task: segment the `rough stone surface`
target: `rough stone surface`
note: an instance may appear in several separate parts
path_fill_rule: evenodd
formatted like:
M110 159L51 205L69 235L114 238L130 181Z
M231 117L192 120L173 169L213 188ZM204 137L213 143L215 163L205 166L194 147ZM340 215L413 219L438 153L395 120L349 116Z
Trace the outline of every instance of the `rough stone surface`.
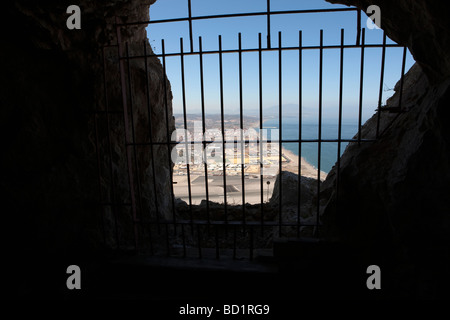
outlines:
M148 20L149 5L155 0L134 1L124 0L98 1L77 1L82 13L81 30L67 30L66 25L66 8L72 3L68 1L22 1L5 3L4 14L14 21L14 32L6 32L2 47L2 70L0 131L5 140L0 160L4 172L1 176L0 191L4 200L3 209L15 248L49 254L53 252L59 255L70 250L94 251L103 247L105 237L107 246L114 247L118 244L114 240L115 220L118 221L118 233L124 247L132 247L132 214L129 207L122 207L114 214L109 210L104 211L98 206L99 202L130 202L130 197L125 146L121 88L118 68L117 47L105 47L106 83L110 123L111 145L108 140L106 120L106 102L104 93L102 47L116 44L115 15L124 21ZM142 147L136 151L140 169L134 172L136 187L139 180L142 194L142 211L138 205L138 217L155 216L154 198L158 198L160 215L166 215L170 207L169 189L170 185L167 146L155 147L156 187L154 191L150 149ZM171 106L170 84L165 78L159 58L148 58L149 92L152 118L153 142L167 142L164 85L166 80L169 127L170 133L174 127ZM133 115L136 142L149 142L149 132L144 61L130 61L132 95L128 94L129 105L133 101ZM121 39L130 43L130 54L142 52L144 43L151 54L144 25L122 30ZM112 194L109 164L111 159L116 192ZM100 187L97 178L97 136L101 176ZM106 222L105 235L102 230L102 218ZM97 110L103 112L96 117L92 113Z
M442 1L414 0L401 0L397 1L383 0L326 0L329 2L355 6L366 12L369 5L378 5L381 10L381 27L391 39L400 44L408 46L415 59L420 65L429 78L432 83L437 83L447 78L450 74L450 42L449 38L450 30L450 21L447 16L447 11Z
M330 0L329 2L355 5L364 10L371 4L379 5L382 11L381 26L393 40L408 46L420 66L416 65L409 72L404 83L403 100L404 112L399 114L383 112L381 116L382 137L377 142L360 145L350 144L342 155L339 178L336 167L328 176L321 195L323 203L322 216L325 226L322 236L348 243L367 264L377 260L382 264L390 267L394 278L390 285L399 295L418 298L448 296L446 287L450 282L447 272L450 266L450 197L450 141L449 118L450 90L449 24L442 2L421 0L409 1L390 1ZM362 128L362 137L372 138L376 129L377 113ZM387 102L387 108L398 107L400 86L398 82L395 95Z
M26 278L30 271L30 261L44 263L45 258L67 255L72 259L65 267L77 259L72 250L95 251L103 242L100 230L102 215L97 205L100 186L104 201L130 201L129 197L124 143L123 120L120 115L122 102L117 67L117 53L113 47L105 50L109 109L117 113L110 114L112 157L108 153L104 114L97 117L103 181L97 183L96 138L93 110L107 110L104 98L102 46L115 43L114 17L119 16L125 21L146 20L151 0L136 1L124 0L94 1L78 1L83 13L82 30L66 30L68 0L33 1L21 0L4 4L2 13L15 23L2 39L2 68L0 130L4 140L0 161L3 172L0 178L0 190L7 248L5 255L11 259L13 288L20 291L22 287L45 288L47 284L41 272ZM356 5L364 10L372 3L382 8L382 27L393 40L408 46L426 76L416 67L409 73L403 95L407 113L382 113L382 138L375 143L348 146L342 158L338 190L336 186L336 168L323 184L322 203L323 236L346 243L369 264L377 263L393 270L397 284L389 284L404 289L403 295L418 297L434 297L448 291L450 262L449 244L450 206L450 108L450 39L448 14L441 1L413 0L328 0L330 2ZM142 148L136 152L140 169L135 174L142 186L142 208L150 208L138 212L140 217L154 217L156 208L151 205L156 194L162 215L170 208L168 171L170 164L161 149L156 148L157 160L156 192L152 185L152 174L149 150ZM164 82L161 65L156 58L150 58L149 63L154 141L165 141ZM148 138L145 90L132 93L136 141L145 143ZM115 213L120 225L118 232L125 246L131 246L132 221L129 206ZM145 39L145 27L141 25L123 31L122 38L130 43L130 54L136 53ZM130 66L133 91L145 84L142 62L132 61ZM373 137L376 120L376 115L363 128L362 137ZM60 267L48 262L39 271L51 274L65 273ZM113 175L117 189L113 200L107 162L112 159ZM106 212L106 225L114 226L114 214ZM397 107L398 92L388 103L388 107ZM114 247L113 234L106 234L107 244ZM173 127L172 116L168 114L169 130ZM32 286L20 281L33 281Z
M300 199L300 213L303 218L311 216L315 213L317 194L317 179L310 178L302 176L301 181L300 194L298 191L298 175L292 172L282 171L281 177L282 185L282 204L284 221L294 222L297 220L298 202ZM278 175L274 186L272 196L270 200L270 204L277 207L279 205L280 197L280 175Z
M342 157L338 192L336 188L337 173L336 167L331 171L323 185L322 199L328 199L324 207L322 218L325 224L325 236L349 244L361 253L367 259L375 258L388 263L396 263L409 265L418 270L415 278L420 278L430 271L430 264L438 269L448 267L450 238L449 219L450 200L446 195L450 193L450 132L447 123L450 115L448 107L450 96L450 80L438 86L431 86L416 64L408 74L403 96L406 112L399 114L382 113L381 126L382 137L377 141L369 144L349 144ZM377 119L377 113L362 128L362 138L372 138L375 134ZM432 296L443 289L439 287L438 279L434 279L430 285L435 292L423 291L417 286L413 294L423 294ZM398 106L399 91L387 102L387 108Z
M282 228L282 237L313 237L316 231L317 217L317 179L301 176L300 194L298 191L298 175L294 173L282 170L282 174L277 176L274 187L272 196L269 203L273 210L277 213L275 218L278 222L279 216L279 211L280 191L279 186L281 178L282 184L282 191L281 216L282 222L298 224L299 214L298 216L299 209L298 205L300 200L300 228L291 226ZM274 227L273 234L279 237L279 227Z

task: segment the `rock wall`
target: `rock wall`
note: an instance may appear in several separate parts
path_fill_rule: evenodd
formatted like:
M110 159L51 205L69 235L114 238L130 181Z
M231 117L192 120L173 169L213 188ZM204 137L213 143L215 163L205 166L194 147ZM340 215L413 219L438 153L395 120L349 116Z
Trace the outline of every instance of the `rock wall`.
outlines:
M0 177L0 188L6 249L5 256L12 260L10 278L16 291L29 285L20 281L33 281L37 289L48 285L41 273L28 277L23 277L39 264L45 264L40 271L59 275L62 269L54 269L46 259L57 259L65 255L75 260L76 252L96 251L103 246L102 211L97 205L98 197L96 137L93 112L107 109L104 97L102 47L115 43L114 17L119 16L125 21L145 20L148 16L148 7L154 0L77 1L82 11L82 30L66 29L66 9L72 2L55 0L41 1L18 0L4 5L2 13L12 22L3 34L1 55L2 67L0 128L3 144L0 161L3 171ZM384 135L378 142L360 146L350 145L343 156L340 177L339 197L336 197L335 176L332 172L324 183L323 236L349 243L367 262L386 261L397 276L398 286L406 289L404 294L416 297L432 297L444 292L450 281L446 272L449 268L450 158L449 103L450 50L449 23L442 2L421 0L410 1L366 0L328 0L334 2L357 5L365 11L369 4L378 4L382 10L382 27L392 39L408 46L426 76L417 67L409 73L410 84L405 87L404 96L409 111L398 115L383 115ZM108 105L115 115L111 114L111 158L103 115L97 116L98 126L102 180L100 184L104 201L129 201L120 90L117 67L117 56L114 48L105 50L107 71ZM153 188L149 150L137 150L140 169L135 172L142 186L142 205L151 209L137 214L156 214L152 204L156 193L163 214L169 209L169 162L164 156L155 158L157 173L156 192ZM167 101L171 101L169 85L156 58L149 60L153 141L165 141L164 81L168 89ZM146 109L146 92L138 90L145 82L143 62L133 61L130 65L133 88L135 131L137 142L148 140L148 116ZM131 213L128 207L116 212L121 227L118 231L124 246L133 246L128 236L132 233ZM146 40L144 25L123 30L122 38L130 42L131 53L140 51L141 42ZM113 165L113 175L117 187L114 200L107 165L110 159ZM373 133L373 119L364 126L363 136ZM106 223L114 227L114 212L106 212ZM113 233L106 233L108 246L116 246ZM169 132L174 128L172 116L169 110Z
M106 123L103 66L103 47L116 44L115 16L125 21L148 20L149 7L155 0L132 1L128 0L93 1L81 0L77 2L81 9L81 30L66 29L66 8L72 3L68 1L35 1L19 0L8 3L3 11L13 22L2 43L2 83L0 87L1 105L0 128L4 141L0 162L4 172L0 178L0 190L9 246L16 255L36 254L60 256L97 251L106 247L115 247L114 220L118 220L118 233L124 247L131 247L132 215L129 207L118 208L115 219L113 213L98 206L99 202L130 202L130 196L126 161L121 90L116 47L106 47L105 52L107 100L110 113L111 144L109 144ZM174 129L174 123L171 108L171 94L170 87L158 58L148 58L149 86L153 136L153 141L162 142L167 140L165 99L168 103L169 133ZM170 163L165 156L155 156L156 178L156 193L153 187L150 149L141 148L137 153L140 169L134 172L136 180L141 181L142 203L154 203L155 195L159 198L162 216L169 210ZM149 142L149 127L145 86L145 67L143 61L132 61L130 65L132 84L133 115L136 142ZM130 43L130 53L142 52L144 43L151 54L144 25L122 29L122 39ZM98 142L101 177L100 187L97 178L97 136ZM116 190L113 196L109 168L111 159ZM148 205L145 213L154 217L156 213L154 206ZM164 81L167 89L167 100L164 96ZM102 219L106 222L106 230L102 230ZM162 154L161 150L155 147L155 154ZM102 112L95 117L94 111ZM100 189L103 199L98 198Z
M317 179L303 176L300 177L300 193L298 190L298 175L294 173L286 171L282 171L282 175L278 174L273 189L273 193L270 199L270 204L278 213L279 209L280 193L280 187L279 185L282 181L282 195L281 199L282 203L282 221L287 222L297 222L298 218L298 203L300 200L300 209L301 223L315 224L317 215Z
M386 31L387 35L397 43L408 46L415 60L419 63L431 82L436 83L446 79L450 73L450 43L448 35L450 34L450 22L447 16L447 11L444 4L440 1L414 0L400 0L396 1L384 0L325 0L331 3L336 3L355 6L366 12L369 5L378 5L381 10L381 28Z
M450 267L450 197L450 132L448 124L450 120L450 70L449 66L450 56L448 48L450 37L448 20L444 16L445 11L440 3L428 1L333 1L334 2L356 5L364 10L370 3L379 5L382 12L381 26L393 40L408 46L418 63L407 73L403 94L404 112L399 114L383 112L381 116L382 136L378 141L368 144L350 144L342 155L338 194L336 189L337 175L334 167L323 185L322 197L327 200L322 212L323 229L321 235L328 238L341 241L352 247L362 260L369 264L378 263L388 268L392 273L391 289L401 296L425 298L448 296L446 288L450 282L447 272ZM377 114L364 125L362 132L363 137L374 138ZM400 85L396 84L396 94L387 102L387 108L398 106Z

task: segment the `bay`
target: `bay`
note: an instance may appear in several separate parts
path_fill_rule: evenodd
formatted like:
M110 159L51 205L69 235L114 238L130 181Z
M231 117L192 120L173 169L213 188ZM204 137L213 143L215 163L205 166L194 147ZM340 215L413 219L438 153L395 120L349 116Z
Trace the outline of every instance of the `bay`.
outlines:
M316 142L303 142L301 145L301 156L299 153L299 145L296 141L295 143L283 143L283 147L297 155L302 157L317 169L319 167L318 158L318 150L319 144ZM338 142L321 142L321 156L320 167L321 171L328 173L338 160ZM299 136L299 125L298 118L294 117L283 117L282 122L282 140L298 140ZM338 139L338 121L332 121L328 120L322 124L322 140L331 140ZM318 139L319 133L319 128L318 123L310 123L302 123L302 140L307 139ZM358 123L344 122L341 128L341 139L352 139L356 134L358 130ZM275 118L264 121L263 127L267 129L279 129L279 119ZM349 142L341 142L341 149L340 156L344 151Z

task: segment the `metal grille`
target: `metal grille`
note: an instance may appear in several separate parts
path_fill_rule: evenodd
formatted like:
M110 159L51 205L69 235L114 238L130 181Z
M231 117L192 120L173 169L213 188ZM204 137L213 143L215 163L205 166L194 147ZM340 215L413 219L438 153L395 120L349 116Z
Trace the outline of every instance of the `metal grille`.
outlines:
M276 215L271 219L266 219L267 212L264 203L264 168L262 158L260 162L260 195L259 214L250 219L246 202L244 168L245 161L241 161L242 205L240 214L236 217L234 207L232 214L227 203L225 153L225 140L223 89L223 56L232 53L238 54L239 74L240 127L243 131L243 97L242 55L248 52L258 52L259 76L259 130L263 131L263 89L262 54L269 51L278 53L278 84L279 140L270 142L279 144L279 172L282 172L282 143L298 143L300 156L303 143L317 143L318 164L317 180L321 182L321 161L322 143L336 143L338 147L336 167L337 180L336 191L339 187L341 143L345 142L361 144L376 141L372 139L364 139L361 134L364 79L365 48L382 48L378 110L382 110L383 86L385 67L386 47L400 47L395 44L387 44L385 34L381 44L365 44L365 29L361 28L361 12L356 8L278 11L271 11L269 0L265 12L201 16L191 16L191 1L188 0L189 16L184 18L122 23L120 19L116 19L117 44L103 50L117 51L122 99L122 112L112 111L108 103L110 94L106 80L104 84L105 110L95 113L96 138L98 153L100 204L106 214L113 218L111 223L104 222L105 233L113 233L115 240L114 246L119 249L127 247L118 229L118 217L125 212L131 214L133 245L135 249L150 248L150 253L187 256L195 255L201 258L210 253L217 258L227 255L233 258L246 257L253 260L254 250L261 249L259 245L269 233L271 239L284 236L283 228L294 228L298 237L302 227L314 228L314 237L320 237L320 196L316 197L317 212L314 223L303 224L300 216L301 178L298 179L298 199L297 218L295 222L282 220L283 202L279 201ZM211 208L209 200L208 167L204 165L204 177L206 201L206 215L197 215L191 200L191 179L189 162L186 169L189 195L188 215L180 215L172 188L170 196L172 218L162 217L158 212L162 209L158 197L154 197L153 210L143 207L139 176L138 149L147 147L150 151L153 190L157 190L155 159L160 154L155 154L155 146L165 146L171 178L173 180L172 163L170 159L171 150L178 142L170 139L166 82L164 82L165 121L167 130L167 138L165 142L153 141L151 103L149 88L148 59L157 56L160 60L166 74L166 57L180 57L181 67L184 130L187 129L185 79L185 56L195 56L199 58L200 72L202 128L206 132L205 121L204 65L203 60L205 55L215 55L219 57L220 101L222 135L224 204L220 207ZM298 31L298 46L288 47L282 45L282 33L278 32L278 46L271 47L271 17L275 15L338 12L355 11L357 35L355 44L344 44L344 29L341 30L340 45L324 45L322 29L320 33L320 44L316 46L303 46L302 31ZM243 19L250 16L267 16L267 42L264 47L261 33L258 34L258 48L243 49L240 33L238 39L238 49L222 50L222 36L218 36L218 50L202 51L202 37L198 38L198 51L194 51L193 22L197 20L239 17ZM184 40L180 38L180 50L176 53L166 53L164 39L161 44L162 54L149 53L144 42L140 54L130 54L129 44L121 40L121 29L140 25L185 21L189 23L189 38L190 50L184 50ZM343 83L344 57L345 49L358 48L361 52L358 122L359 133L352 139L342 139ZM322 139L323 58L324 50L340 50L338 139ZM318 51L319 56L318 139L305 139L302 135L302 63L303 53L308 50ZM299 131L297 139L283 139L282 96L282 54L285 50L298 52L299 65L298 78ZM129 62L133 60L140 60L145 64L146 98L149 121L149 141L136 141L133 112L131 71ZM129 203L120 200L118 184L114 177L111 135L111 117L122 117L125 137L124 148L126 152L126 161L129 191ZM109 163L102 163L99 146L99 123L103 124L108 143L103 152L108 155ZM241 147L241 156L244 155L244 144L255 143L261 147L261 139L246 141L242 135L237 142ZM190 145L201 144L204 148L213 141L185 141L187 155ZM102 191L101 182L105 180L104 174L109 176L109 192ZM407 51L406 46L403 50L401 92ZM381 137L380 126L381 112L378 112L376 138ZM278 183L280 200L283 193L283 183ZM299 160L298 176L303 172ZM317 196L321 187L317 182ZM223 212L218 219L217 211ZM398 111L401 109L401 96ZM105 73L107 67L104 61ZM108 168L106 173L102 168Z

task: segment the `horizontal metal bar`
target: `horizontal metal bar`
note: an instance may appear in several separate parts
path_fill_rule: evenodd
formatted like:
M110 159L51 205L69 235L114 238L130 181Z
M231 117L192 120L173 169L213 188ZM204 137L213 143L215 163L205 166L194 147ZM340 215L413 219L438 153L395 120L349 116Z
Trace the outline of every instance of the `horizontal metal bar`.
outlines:
M306 46L302 47L302 50L309 50L332 49L341 49L341 45L325 45L321 48L320 46ZM241 49L241 52L259 52L260 50L264 52L267 51L278 51L280 48L252 48L250 49ZM144 55L136 55L135 56L123 57L118 58L120 59L142 59L146 57ZM383 48L383 45L384 44L367 44L363 47L368 48ZM230 49L226 50L222 50L222 54L229 53L239 53L239 49ZM210 54L219 54L219 50L213 50L209 51L203 51L201 55ZM195 51L193 52L184 52L183 54L184 56L193 55L199 55L201 52ZM298 50L298 47L282 47L281 50L286 51ZM181 53L165 53L164 56L167 57L181 56ZM344 45L344 49L359 48L362 46L360 45ZM398 44L386 44L384 47L388 48L392 47L393 48L403 47ZM164 54L149 54L147 57L162 57Z
M97 203L97 205L102 206L131 206L131 203L121 203L105 202L101 202Z
M354 139L302 139L301 141L297 139L287 139L283 140L270 140L262 142L264 143L279 143L277 142L286 143L315 143L322 142L320 143L327 142L331 143L348 142L374 142L378 140L374 139L360 139L362 140ZM231 140L229 141L200 141L180 142L176 142L172 141L168 142L138 143L128 143L125 145L130 146L136 145L139 146L162 145L170 144L174 145L179 144L190 144L195 145L195 144L226 143L233 143L231 144L240 143L259 143L259 140Z
M93 110L95 111L88 112L85 114L94 115L105 115L110 114L123 115L123 111L113 111L97 110Z
M292 14L318 13L335 12L349 12L353 11L357 12L360 10L357 8L332 8L328 9L317 9L295 10L271 11L268 13L267 11L261 12L243 13L212 15L199 16L178 18L155 20L151 21L151 20L142 21L127 23L120 23L115 26L122 27L139 25L154 24L162 23L181 22L187 22L189 21L214 19L223 18L245 17L254 16L265 16L269 14L271 15Z
M246 221L244 224L242 220L227 220L229 221L221 220L213 220L209 222L206 220L196 220L198 219L190 220L182 220L180 219L175 222L172 220L161 220L158 222L155 220L146 220L142 221L138 220L134 221L136 223L162 225L209 225L224 226L231 225L242 226L261 227L265 227L280 226L280 224L276 221L264 221L264 225L262 226L261 225L260 221ZM298 222L282 222L281 226L291 227L296 227ZM315 227L316 223L305 224L303 222L301 226Z

